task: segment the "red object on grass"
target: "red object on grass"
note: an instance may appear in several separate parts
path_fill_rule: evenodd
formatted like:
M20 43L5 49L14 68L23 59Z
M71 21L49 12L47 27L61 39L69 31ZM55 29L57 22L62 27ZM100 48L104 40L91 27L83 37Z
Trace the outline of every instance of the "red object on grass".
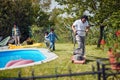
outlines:
M104 39L102 39L100 43L102 45L104 45L106 43Z
M111 65L111 69L115 70L120 71L120 66L117 62L115 58L117 57L114 55L112 50L110 50L108 51L109 61Z
M115 32L116 36L119 37L120 37L120 30L119 30Z

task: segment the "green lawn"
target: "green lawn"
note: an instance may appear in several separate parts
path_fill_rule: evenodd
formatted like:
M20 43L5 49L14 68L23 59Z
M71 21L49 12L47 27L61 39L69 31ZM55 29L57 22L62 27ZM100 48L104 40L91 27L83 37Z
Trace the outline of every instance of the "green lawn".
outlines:
M96 60L98 59L107 57L107 50L98 49L97 50L96 45L86 45L86 57L87 59L86 64L75 64L71 63L71 58L73 51L73 44L71 43L56 43L56 51L53 52L59 56L57 59L56 59L50 62L45 63L38 65L22 68L12 69L0 71L0 77L14 77L18 76L18 72L20 71L22 72L22 76L31 76L31 71L34 70L35 74L35 76L45 75L49 75L57 73L55 71L56 68L58 74L67 73L69 72L69 68L70 70L71 68L72 72L80 72L91 71L92 69L91 65L96 66ZM97 77L95 76L89 75L85 75L87 76L80 76L70 77L72 78L68 77L58 78L57 80L97 80ZM57 79L55 78L51 79L44 79L47 80L55 80Z

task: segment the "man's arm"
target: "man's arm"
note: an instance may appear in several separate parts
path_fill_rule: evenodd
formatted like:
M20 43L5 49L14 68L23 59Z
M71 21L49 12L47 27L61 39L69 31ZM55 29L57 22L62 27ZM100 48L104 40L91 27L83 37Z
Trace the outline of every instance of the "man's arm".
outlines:
M74 25L72 25L72 29L75 34L76 32L76 30Z
M85 32L88 32L90 28L90 26L87 26Z

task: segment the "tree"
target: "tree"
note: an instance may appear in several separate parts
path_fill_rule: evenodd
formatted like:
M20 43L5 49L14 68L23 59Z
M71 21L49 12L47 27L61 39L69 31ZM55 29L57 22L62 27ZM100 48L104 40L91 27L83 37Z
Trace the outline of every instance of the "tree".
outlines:
M118 28L120 27L119 22L120 24L119 19L120 19L119 16L117 17L114 16L117 15L118 15L120 9L120 0L112 0L114 1L108 0L71 0L73 1L69 0L54 0L56 1L60 4L58 5L62 5L67 6L62 10L65 12L67 12L67 14L72 16L73 17L73 21L83 15L88 15L89 17L89 22L93 24L95 25L93 26L99 27L100 25L104 26L108 26L112 28L108 28L112 30L111 31L115 29L115 27ZM98 35L99 32L95 32L94 35ZM112 19L113 15L114 17L114 22ZM111 25L111 21L113 22ZM91 28L94 29L96 28ZM99 31L99 28L98 29Z
M36 6L35 5L34 6L32 0L0 0L0 8L1 6L0 13L0 18L1 24L0 29L1 27L0 31L0 35L5 36L3 37L10 35L11 35L11 30L13 26L14 23L16 23L20 29L21 33L21 39L22 41L26 39L28 36L29 38L29 31L28 26L30 26L35 22L34 15L37 13L33 11L36 11L32 8Z

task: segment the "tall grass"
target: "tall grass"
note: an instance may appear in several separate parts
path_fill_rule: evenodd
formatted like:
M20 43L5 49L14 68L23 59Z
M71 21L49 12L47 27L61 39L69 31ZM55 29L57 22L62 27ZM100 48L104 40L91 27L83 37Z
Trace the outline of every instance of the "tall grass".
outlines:
M56 43L56 51L53 52L59 56L57 59L56 59L52 61L45 63L33 66L28 67L20 68L5 70L1 70L0 72L0 74L1 72L0 77L16 77L18 76L18 72L20 71L22 72L22 76L31 76L31 73L33 69L35 73L35 76L47 75L56 74L56 70L57 72L57 74L68 73L70 68L72 72L81 72L92 71L92 67L91 67L92 65L96 67L96 60L98 59L107 57L106 50L98 49L97 50L96 45L87 45L86 48L86 58L87 60L85 64L75 64L71 63L71 59L74 48L73 50L73 44L69 43ZM91 75L86 75L84 76L80 76L70 77L72 78L68 77L58 78L57 80L96 80L97 78L96 74L95 76ZM44 79L45 80L55 80L57 79L55 78L52 78L48 79ZM40 80L44 80L42 79L40 79Z

